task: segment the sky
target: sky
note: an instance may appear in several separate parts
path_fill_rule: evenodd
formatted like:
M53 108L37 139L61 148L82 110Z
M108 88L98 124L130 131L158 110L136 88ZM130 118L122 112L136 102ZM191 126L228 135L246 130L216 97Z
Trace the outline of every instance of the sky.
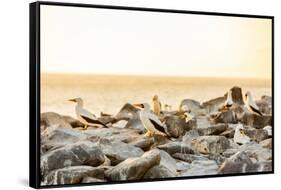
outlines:
M185 14L102 9L41 5L41 73L74 73L126 75L183 76L249 78L271 78L271 19L265 19Z

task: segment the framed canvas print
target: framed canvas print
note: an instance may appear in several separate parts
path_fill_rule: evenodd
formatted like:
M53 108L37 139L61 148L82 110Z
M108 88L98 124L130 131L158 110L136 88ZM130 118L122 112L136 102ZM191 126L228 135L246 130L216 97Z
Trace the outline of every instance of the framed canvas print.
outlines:
M30 186L36 188L155 181L274 173L274 80L273 71L274 17L268 16L144 8L49 2L35 2L30 4Z

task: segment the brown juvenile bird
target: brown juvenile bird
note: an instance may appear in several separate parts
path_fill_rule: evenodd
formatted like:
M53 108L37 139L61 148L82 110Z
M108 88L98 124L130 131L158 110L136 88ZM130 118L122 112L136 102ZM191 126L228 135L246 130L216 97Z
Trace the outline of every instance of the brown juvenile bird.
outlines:
M152 109L155 115L156 114L158 116L160 116L161 110L161 103L157 95L154 95L153 99L152 100Z

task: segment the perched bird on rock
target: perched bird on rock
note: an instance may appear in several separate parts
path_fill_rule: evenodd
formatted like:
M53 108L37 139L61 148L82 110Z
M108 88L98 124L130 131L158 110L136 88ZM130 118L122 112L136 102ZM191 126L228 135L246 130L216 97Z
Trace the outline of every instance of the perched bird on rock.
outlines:
M87 129L89 125L90 126L95 126L93 127L100 126L107 127L107 126L96 118L96 116L85 109L83 107L83 100L80 98L76 98L68 100L76 103L75 112L77 117L80 122L84 124L84 129Z
M145 136L150 137L154 135L155 134L165 136L167 136L164 126L159 119L155 114L151 112L149 104L145 103L141 103L143 104L135 104L133 105L142 110L139 113L140 119L144 127L146 128L147 132L145 135Z
M252 96L250 92L248 90L245 95L245 102L246 100L245 104L247 108L250 112L258 115L263 116L263 115L259 109L259 108L254 101Z
M153 99L152 100L152 104L153 112L158 116L160 116L161 110L161 103L158 97L158 95L154 95Z
M222 108L219 109L219 111L222 111L229 110L229 108L233 105L232 94L232 90L230 89L227 94L227 98Z

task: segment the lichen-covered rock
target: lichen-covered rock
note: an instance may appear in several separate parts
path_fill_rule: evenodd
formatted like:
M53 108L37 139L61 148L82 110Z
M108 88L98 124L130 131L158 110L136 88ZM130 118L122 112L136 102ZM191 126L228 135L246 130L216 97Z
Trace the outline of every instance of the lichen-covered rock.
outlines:
M168 134L172 137L177 138L184 135L186 130L188 130L187 127L187 123L186 125L185 119L178 116L172 115L173 116L169 116L165 117L165 121L166 127Z
M97 179L100 181L103 181L104 175L104 169L102 168L93 167L89 166L70 166L72 167L67 167L51 171L44 179L42 185L58 185L69 184L73 184L82 183L80 182L86 183L86 181L82 181L86 178L89 177Z
M272 126L272 116L270 115L265 115L261 116L256 114L253 114L248 112L244 112L244 113L241 118L238 118L239 121L245 125L251 126L256 128L259 129L263 128L268 125Z
M223 152L228 148L230 143L229 142L227 138L223 136L200 136L193 140L191 144L194 151L204 154L218 154Z
M139 157L143 155L143 150L130 144L125 143L120 141L112 141L105 139L100 139L97 144L105 155L111 160L111 164L114 165L116 165L125 160L128 158L135 157Z
M198 128L198 132L200 136L213 135L218 135L226 130L227 130L228 126L228 124L216 124L214 125L209 126L211 127L202 128Z
M97 166L101 164L105 161L105 156L99 147L98 147L93 143L89 141L81 141L83 142L79 142L67 145L63 147L50 151L41 156L41 171L42 175L44 175L53 170L70 166L77 166L82 165Z
M141 157L129 158L120 163L116 166L107 170L105 173L106 178L112 181L129 180L135 180L142 179L148 170L157 165L159 165L161 159L159 150L155 149L152 150L147 152L142 155Z

